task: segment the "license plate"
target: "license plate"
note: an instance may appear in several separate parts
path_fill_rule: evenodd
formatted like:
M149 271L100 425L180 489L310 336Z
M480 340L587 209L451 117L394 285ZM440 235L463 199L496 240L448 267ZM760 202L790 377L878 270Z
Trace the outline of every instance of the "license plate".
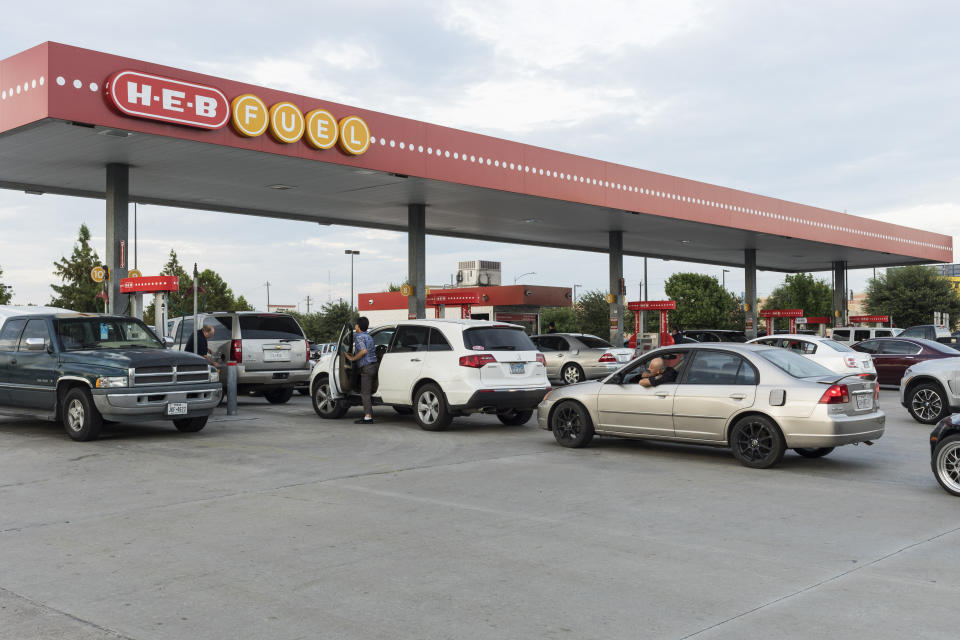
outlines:
M872 409L873 405L873 399L872 395L866 394L856 395L856 406L858 410Z
M617 355L616 358L618 362L627 362L630 358L630 356L621 354L622 355Z
M188 407L187 403L183 402L184 403L168 403L166 406L166 415L170 416L177 415L186 415L188 411Z
M277 349L273 350L264 350L264 361L290 361L290 354L289 350L282 350Z
M525 367L523 363L510 363L510 374L523 374L525 370Z

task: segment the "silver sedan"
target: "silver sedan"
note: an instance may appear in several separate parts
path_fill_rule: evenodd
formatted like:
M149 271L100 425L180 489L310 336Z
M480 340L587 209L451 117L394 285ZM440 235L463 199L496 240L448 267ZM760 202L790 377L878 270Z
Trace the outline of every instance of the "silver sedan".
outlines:
M544 355L546 362L547 376L552 380L559 380L566 384L573 384L587 380L605 377L633 359L634 350L629 348L616 348L605 340L589 334L569 333L552 333L530 337Z
M552 390L538 407L538 422L542 429L552 430L558 443L568 447L584 447L597 435L671 441L729 447L744 466L764 469L779 463L788 447L805 457L822 457L839 445L874 441L884 434L885 414L878 408L878 383L855 376L840 376L798 354L779 348L729 343L702 345L687 344L657 349L602 380ZM639 384L655 357L673 371L654 387Z

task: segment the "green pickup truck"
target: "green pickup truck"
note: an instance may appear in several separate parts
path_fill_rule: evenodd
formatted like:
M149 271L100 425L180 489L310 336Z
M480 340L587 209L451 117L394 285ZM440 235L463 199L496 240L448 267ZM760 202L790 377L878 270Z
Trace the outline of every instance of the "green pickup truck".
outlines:
M148 420L171 420L179 431L199 432L222 397L218 370L203 357L170 349L140 320L126 316L72 313L21 313L7 317L0 328L0 414L42 418L62 422L68 435L77 442L98 439L103 421L126 422Z

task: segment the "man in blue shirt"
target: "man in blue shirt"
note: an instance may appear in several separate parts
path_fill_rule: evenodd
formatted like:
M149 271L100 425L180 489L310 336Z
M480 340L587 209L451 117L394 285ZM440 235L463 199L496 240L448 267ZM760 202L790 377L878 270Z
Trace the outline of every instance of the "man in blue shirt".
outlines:
M374 342L371 336L366 332L369 326L369 321L366 317L360 316L355 324L354 347L354 354L344 353L345 357L350 361L357 362L360 368L361 384L361 396L365 415L362 419L356 420L356 424L369 424L373 423L372 412L372 389L373 379L376 373L376 359Z

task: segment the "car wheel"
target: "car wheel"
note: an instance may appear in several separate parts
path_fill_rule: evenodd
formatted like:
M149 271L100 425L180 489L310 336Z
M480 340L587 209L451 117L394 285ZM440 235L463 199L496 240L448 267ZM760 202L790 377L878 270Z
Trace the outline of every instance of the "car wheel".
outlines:
M399 405L394 405L392 407L397 414L402 415L411 415L413 412L413 408L411 407Z
M450 425L452 418L449 412L443 392L436 384L426 384L418 389L414 398L414 415L418 424L422 429L430 431L437 431L445 429Z
M834 449L834 447L825 447L821 448L794 448L793 450L798 454L806 458L818 458L823 457L831 453Z
M736 422L731 432L730 445L736 458L744 465L751 468L768 468L777 464L782 460L786 448L784 440L779 428L768 418L758 415L752 415L742 418Z
M186 418L173 420L173 422L178 431L191 433L201 431L205 426L209 416L201 416L203 417Z
M956 434L939 441L934 450L931 464L935 477L943 489L955 496L960 496L960 434Z
M948 405L943 392L939 385L929 383L919 385L912 390L907 403L908 411L915 420L923 424L935 424L945 416L948 410Z
M579 365L572 363L568 363L561 369L561 378L565 384L575 384L584 380L585 376L583 370Z
M333 398L328 376L324 375L314 383L312 395L312 402L315 412L321 417L327 419L338 419L343 417L349 408L348 403L343 399L337 399Z
M263 394L269 403L274 404L283 404L289 401L294 393L294 389L290 388L285 388L283 389L275 389L263 392Z
M95 406L90 393L87 389L80 387L73 387L65 395L61 409L61 419L68 435L75 441L89 441L98 439L103 421L101 415Z
M578 448L588 445L594 436L594 429L590 418L585 408L577 402L567 401L559 403L550 414L550 425L556 440L562 446L573 448Z
M519 426L527 423L533 414L533 410L510 410L496 414L498 418L504 425L511 426Z

